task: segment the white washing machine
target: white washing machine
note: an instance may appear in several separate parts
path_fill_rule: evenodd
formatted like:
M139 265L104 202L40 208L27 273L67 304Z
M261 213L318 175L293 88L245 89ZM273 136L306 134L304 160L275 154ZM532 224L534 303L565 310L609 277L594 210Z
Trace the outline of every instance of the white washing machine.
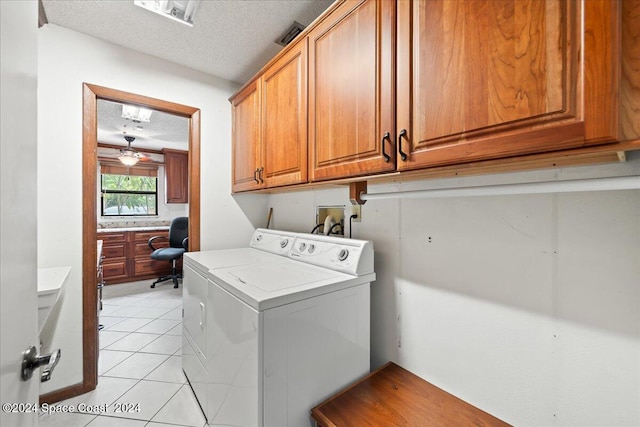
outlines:
M263 262L272 264L287 256L295 238L295 233L267 230L261 230L260 233L255 232L247 248L230 249L185 253L183 265L183 333L182 359L183 369L203 409L206 407L206 401L198 396L206 395L207 383L205 372L207 340L205 310L209 290L208 279L209 271L220 268L250 264L254 265Z
M257 257L249 262L211 269L204 275L204 264L188 273L196 258L202 260L209 255L195 253L185 254L184 294L185 298L183 368L210 425L257 426L305 426L311 424L309 416L310 409L346 385L369 373L370 308L369 287L375 276L373 269L373 248L371 242L315 235L286 233L271 239L271 244L262 246L268 253ZM252 239L252 243L266 240L265 234L278 235L271 230L258 229ZM207 294L194 305L192 288Z

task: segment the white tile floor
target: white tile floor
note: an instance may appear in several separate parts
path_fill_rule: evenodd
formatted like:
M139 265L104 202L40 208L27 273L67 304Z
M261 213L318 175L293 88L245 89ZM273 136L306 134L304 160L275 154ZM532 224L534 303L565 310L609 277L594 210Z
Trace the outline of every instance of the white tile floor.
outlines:
M55 404L60 405L74 405L77 409L81 403L97 408L91 413L64 413L39 416L39 426L139 427L182 426L204 427L206 421L182 371L181 358L182 328L182 287L174 289L170 282L166 286L158 285L156 289L149 289L150 280L123 284L106 286L103 291L103 309L100 314L100 323L105 327L100 333L99 377L97 388L92 392ZM130 412L114 412L118 404L132 404ZM108 405L105 413L99 405Z

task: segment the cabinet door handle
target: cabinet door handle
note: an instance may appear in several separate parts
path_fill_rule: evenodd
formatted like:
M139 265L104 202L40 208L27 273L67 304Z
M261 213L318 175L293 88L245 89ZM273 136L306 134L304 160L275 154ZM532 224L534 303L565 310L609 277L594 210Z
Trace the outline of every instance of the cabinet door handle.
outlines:
M254 172L254 178L255 182L259 184L260 182L258 178L259 170L257 167Z
M390 156L386 153L385 146L385 140L390 140L390 134L391 133L387 132L383 135L382 139L381 144L382 142L382 154L384 158L384 161L388 163L390 160Z
M402 129L399 134L398 137L398 141L399 153L402 161L407 161L408 156L407 155L402 149L402 137L406 138L407 137L407 133L406 129Z
M264 181L263 176L264 167L262 167L258 169L258 176L261 184L262 183L263 185Z

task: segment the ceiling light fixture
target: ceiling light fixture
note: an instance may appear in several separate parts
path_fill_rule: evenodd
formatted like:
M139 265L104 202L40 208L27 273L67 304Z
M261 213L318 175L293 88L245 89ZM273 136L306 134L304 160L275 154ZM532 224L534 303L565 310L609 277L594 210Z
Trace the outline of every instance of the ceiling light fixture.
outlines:
M121 149L118 158L120 162L127 166L133 166L139 161L140 157L139 153L131 148L131 144L135 139L135 137L125 135L124 137L128 144L127 149Z
M134 0L134 4L152 12L184 24L186 25L193 26L193 18L197 10L200 0Z
M150 122L150 117L152 113L152 110L140 107L129 105L122 105L122 118L129 119L134 121L143 122Z
M121 153L121 154L118 158L122 164L126 165L127 166L132 166L136 164L139 160L138 156L137 158L135 154L133 151L127 153L125 152ZM122 150L125 151L127 150Z

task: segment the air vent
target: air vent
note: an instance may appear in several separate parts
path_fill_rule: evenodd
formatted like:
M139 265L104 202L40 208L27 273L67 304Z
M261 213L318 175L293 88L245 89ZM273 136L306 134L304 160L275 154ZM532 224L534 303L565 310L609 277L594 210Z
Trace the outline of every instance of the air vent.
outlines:
M283 46L287 46L290 42L294 40L296 36L302 32L306 27L299 23L294 21L294 22L285 32L280 38L274 42Z

